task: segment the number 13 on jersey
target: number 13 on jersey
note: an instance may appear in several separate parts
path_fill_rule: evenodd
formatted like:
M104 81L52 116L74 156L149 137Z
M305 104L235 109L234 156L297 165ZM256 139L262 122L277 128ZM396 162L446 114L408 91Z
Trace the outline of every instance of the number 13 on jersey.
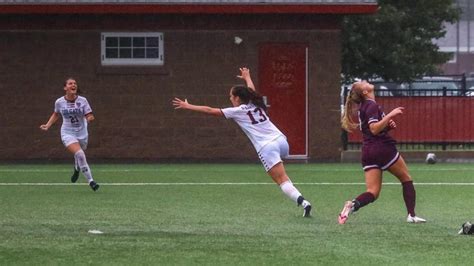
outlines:
M248 111L247 114L249 117L253 125L254 124L258 124L259 122L263 122L267 120L267 118L265 114L261 108L256 108L252 111ZM258 119L257 121L252 113L256 114L258 116L257 119Z

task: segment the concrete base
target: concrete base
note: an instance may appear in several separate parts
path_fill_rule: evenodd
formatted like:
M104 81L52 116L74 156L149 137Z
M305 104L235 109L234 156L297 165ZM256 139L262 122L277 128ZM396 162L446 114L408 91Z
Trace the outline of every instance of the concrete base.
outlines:
M402 151L400 152L406 162L411 162L416 163L425 162L426 157L428 153L435 153L438 162L459 163L474 163L474 151ZM341 162L346 163L360 163L361 151L342 151L341 154Z

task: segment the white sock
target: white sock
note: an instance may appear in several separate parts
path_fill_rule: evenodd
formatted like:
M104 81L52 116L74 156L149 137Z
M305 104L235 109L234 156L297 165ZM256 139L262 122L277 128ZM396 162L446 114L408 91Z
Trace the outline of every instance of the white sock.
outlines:
M82 151L84 150L78 150L74 155L76 161L79 168L83 174L86 178L89 184L92 180L93 182L92 174L89 167L87 163L85 153Z
M280 187L284 194L286 195L292 200L297 203L297 201L298 197L302 195L294 186L290 180L287 181L280 184Z

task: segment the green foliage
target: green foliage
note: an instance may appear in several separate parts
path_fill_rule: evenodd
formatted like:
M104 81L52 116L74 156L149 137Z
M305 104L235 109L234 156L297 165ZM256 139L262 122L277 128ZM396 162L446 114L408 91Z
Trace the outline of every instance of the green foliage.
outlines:
M407 81L423 75L437 73L439 65L444 63L450 58L450 54L439 52L439 47L431 41L445 36L444 22L452 23L457 21L460 11L453 4L453 0L379 0L380 10L374 15L347 16L343 22L343 55L342 72L347 82L355 78L368 78L381 77L386 80L397 81Z
M68 182L73 165L0 165L0 260L3 265L353 265L466 265L472 258L472 236L458 236L457 232L463 222L474 219L471 208L473 164L446 164L440 163L435 165L409 164L417 192L417 215L429 219L427 224L407 224L401 186L393 176L385 172L383 189L379 199L351 216L345 225L337 224L337 216L344 202L365 191L363 172L359 164L287 164L287 171L298 188L314 204L313 218L303 218L301 208L285 197L259 164L169 164L91 165L93 174L102 187L95 193L86 185L83 176L76 185ZM95 235L87 233L92 229L100 230L105 234ZM472 185L455 185L463 181Z

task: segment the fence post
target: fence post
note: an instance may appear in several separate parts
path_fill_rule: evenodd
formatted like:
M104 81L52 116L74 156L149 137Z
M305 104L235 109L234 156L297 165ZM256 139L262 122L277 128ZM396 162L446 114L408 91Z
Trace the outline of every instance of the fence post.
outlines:
M447 117L446 118L447 112L447 107L446 103L447 95L447 90L446 86L443 86L442 106L442 117L443 125L446 125ZM442 128L443 132L442 137L442 150L446 150L447 146L447 127L443 126Z
M461 87L461 91L463 96L467 95L466 94L467 87L466 84L467 86L466 81L466 74L464 73L462 74Z

